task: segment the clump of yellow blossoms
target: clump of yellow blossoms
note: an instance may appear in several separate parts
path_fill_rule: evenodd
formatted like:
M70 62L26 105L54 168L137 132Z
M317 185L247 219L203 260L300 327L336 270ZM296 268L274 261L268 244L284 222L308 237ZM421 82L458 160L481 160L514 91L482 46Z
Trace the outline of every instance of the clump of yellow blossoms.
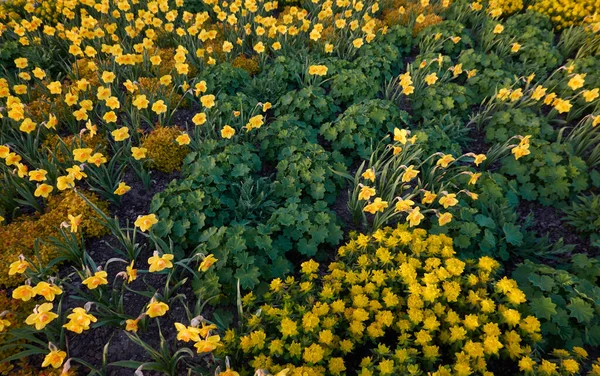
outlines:
M600 13L600 2L596 0L537 0L528 8L549 16L552 22L558 30L564 29L574 25L597 23L599 20L596 14Z
M240 333L230 328L223 340L226 354L242 353L246 361L240 360L238 364L249 362L252 369L267 369L274 374L289 368L287 375L340 375L348 373L364 376L413 374L450 375L487 374L488 362L499 358L526 373L551 367L569 374L564 365L573 368L571 362L578 365L568 354L556 363L548 360L541 361L533 355L535 346L541 339L539 319L521 313L520 307L527 299L514 280L493 277L500 264L488 256L475 260L463 261L455 257L451 239L444 235L429 235L423 229L409 230L405 224L396 228L386 227L371 235L353 234L351 240L338 250L339 261L329 264L327 274L319 274L320 265L312 260L302 264L300 280L291 277L273 280L263 302L258 302L252 293L244 296L244 332ZM241 370L240 375L250 374L251 370Z
M522 0L490 0L488 7L490 10L497 9L501 10L501 15L508 15L522 10L524 5Z
M152 167L162 171L170 173L179 170L188 151L186 147L177 144L175 140L182 132L175 127L157 127L142 139L141 146L148 150L148 158L152 160L150 163Z

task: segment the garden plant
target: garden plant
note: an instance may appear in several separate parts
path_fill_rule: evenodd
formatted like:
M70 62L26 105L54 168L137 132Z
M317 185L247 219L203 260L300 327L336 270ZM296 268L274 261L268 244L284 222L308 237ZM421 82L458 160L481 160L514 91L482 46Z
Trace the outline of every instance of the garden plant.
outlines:
M88 376L153 375L267 376L384 375L600 375L600 0L0 0L0 375Z

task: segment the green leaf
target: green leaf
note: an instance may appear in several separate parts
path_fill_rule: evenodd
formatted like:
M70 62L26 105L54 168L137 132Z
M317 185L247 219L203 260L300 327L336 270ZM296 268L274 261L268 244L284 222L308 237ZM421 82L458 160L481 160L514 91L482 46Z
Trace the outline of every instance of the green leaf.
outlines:
M245 289L250 289L257 285L259 281L260 272L258 268L253 266L244 266L246 267L239 268L235 274L235 278L239 279L241 286Z
M492 229L496 227L496 223L495 222L492 218L485 216L481 214L479 214L475 216L475 220L479 226L483 227L487 227Z
M511 223L507 223L503 226L503 230L506 237L506 241L510 244L517 246L518 246L522 245L523 239L523 234L520 229L520 226L517 226Z
M595 347L600 346L600 326L596 325L595 325L591 327L586 327L585 335L586 339L586 343L590 345Z
M556 304L554 304L550 298L546 297L542 297L538 298L533 298L530 305L531 308L536 317L540 318L544 318L550 320L552 316L556 314Z
M554 288L555 284L554 280L550 277L545 275L544 276L540 276L536 274L534 274L530 276L529 275L528 279L533 285L539 288L543 291L550 291Z
M570 316L576 319L580 323L589 323L594 316L594 311L593 307L582 299L578 297L573 297L575 298L571 298L570 302L567 306L570 312Z

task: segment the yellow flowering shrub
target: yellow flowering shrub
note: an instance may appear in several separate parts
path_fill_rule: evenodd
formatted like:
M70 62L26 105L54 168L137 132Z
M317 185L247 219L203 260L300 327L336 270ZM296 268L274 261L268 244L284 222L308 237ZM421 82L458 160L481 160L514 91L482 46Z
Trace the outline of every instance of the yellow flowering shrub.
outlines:
M61 146L61 141L71 150L79 148L90 148L98 152L100 152L106 155L106 139L99 135L89 136L91 135L87 132L80 137L76 136L69 136L61 137L55 133L42 142L43 147L48 149L61 163L71 159L72 155L70 154L65 155L65 152Z
M157 127L142 139L141 146L147 149L147 156L150 160L150 166L164 172L173 172L179 170L188 151L187 146L180 146L175 140L181 133L180 129L173 127Z
M524 7L523 0L490 0L488 7L491 9L499 9L502 11L502 15L509 15L513 13L521 11Z
M527 299L514 280L494 277L500 263L487 256L476 260L462 261L455 257L451 238L444 235L428 235L424 229L408 230L406 225L378 230L372 235L352 234L350 241L338 250L338 260L329 264L326 272L313 260L301 264L301 278L274 279L261 302L251 292L242 299L245 311L243 333L232 329L225 334L223 353L244 355L237 364L249 364L252 369L240 371L241 375L250 374L253 369L266 369L274 373L290 368L288 375L339 375L343 374L376 375L430 374L435 375L451 375L484 374L494 368L487 364L499 358L522 371L530 371L549 363L559 370L570 366L571 355L559 353L560 360L545 360L539 365L535 356L536 344L541 340L540 323L536 317L522 315L518 309Z
M599 21L598 16L592 16L600 12L600 2L596 0L539 0L532 3L528 8L549 16L556 29L559 30L567 28L573 25L579 25L585 23L594 23Z
M47 0L33 1L29 1L35 4L35 9L34 14L42 20L45 24L52 25L56 25L59 21L61 14L63 6L64 0Z
M442 22L444 20L437 13L442 9L439 3L431 2L424 7L421 2L402 0L396 0L393 5L394 6L387 7L383 10L382 17L384 24L390 27L397 24L404 25L408 25L411 19L423 14L423 18L415 22L413 28L413 36L428 26L431 26Z
M35 306L35 301L24 302L18 299L13 299L10 292L6 290L0 290L0 306L2 310L7 312L0 320L7 320L10 324L9 328L22 327L30 311L32 311ZM8 362L0 362L0 375L14 375L14 365ZM19 349L12 349L9 351L0 352L0 359L3 359L17 352ZM3 343L7 337L7 330L0 330L0 343Z
M0 3L0 20L5 16L12 20L19 20L25 15L24 10L25 5L27 4L27 0L7 0Z
M40 215L18 217L7 225L0 225L0 252L3 256L3 259L11 262L17 260L19 255L23 254L29 257L33 256L35 240L59 236L61 223L67 220L69 214L82 216L81 228L86 237L96 237L106 233L106 229L96 221L97 215L91 207L73 191L68 190L58 195L49 196L47 208L44 213ZM19 276L8 276L9 262L0 264L0 285L13 286L22 282ZM39 250L42 263L46 263L56 257L55 251L45 244L40 244ZM107 204L99 199L95 194L82 192L85 196L102 210L107 213Z
M232 62L232 67L240 68L245 70L252 76L256 75L260 70L258 62L258 58L255 56L249 58L242 54L236 57Z

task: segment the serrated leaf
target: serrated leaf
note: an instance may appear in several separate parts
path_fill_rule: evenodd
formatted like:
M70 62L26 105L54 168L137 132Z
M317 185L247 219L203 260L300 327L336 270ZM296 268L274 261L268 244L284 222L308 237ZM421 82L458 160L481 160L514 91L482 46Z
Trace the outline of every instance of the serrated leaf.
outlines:
M253 266L247 266L238 269L234 277L240 281L240 285L245 289L250 289L257 285L259 281L258 277L260 276L260 272L258 268Z
M511 223L506 223L503 227L504 235L505 233L506 240L508 243L513 245L518 246L522 245L523 239L523 234L520 229L520 226L517 226Z
M594 316L594 311L593 307L582 299L578 297L573 297L575 298L571 298L570 302L567 306L570 312L570 316L576 319L580 323L589 323Z
M496 227L496 223L495 222L492 218L485 216L481 214L479 214L475 216L475 220L479 226L484 227L492 228L492 229Z
M550 320L552 316L556 314L556 304L554 304L550 298L546 297L542 297L538 298L533 298L531 302L530 306L535 316L539 318L544 318Z
M536 274L535 274L528 276L528 280L535 286L539 288L543 291L550 291L554 288L555 284L554 280L550 277L545 275L541 276Z

